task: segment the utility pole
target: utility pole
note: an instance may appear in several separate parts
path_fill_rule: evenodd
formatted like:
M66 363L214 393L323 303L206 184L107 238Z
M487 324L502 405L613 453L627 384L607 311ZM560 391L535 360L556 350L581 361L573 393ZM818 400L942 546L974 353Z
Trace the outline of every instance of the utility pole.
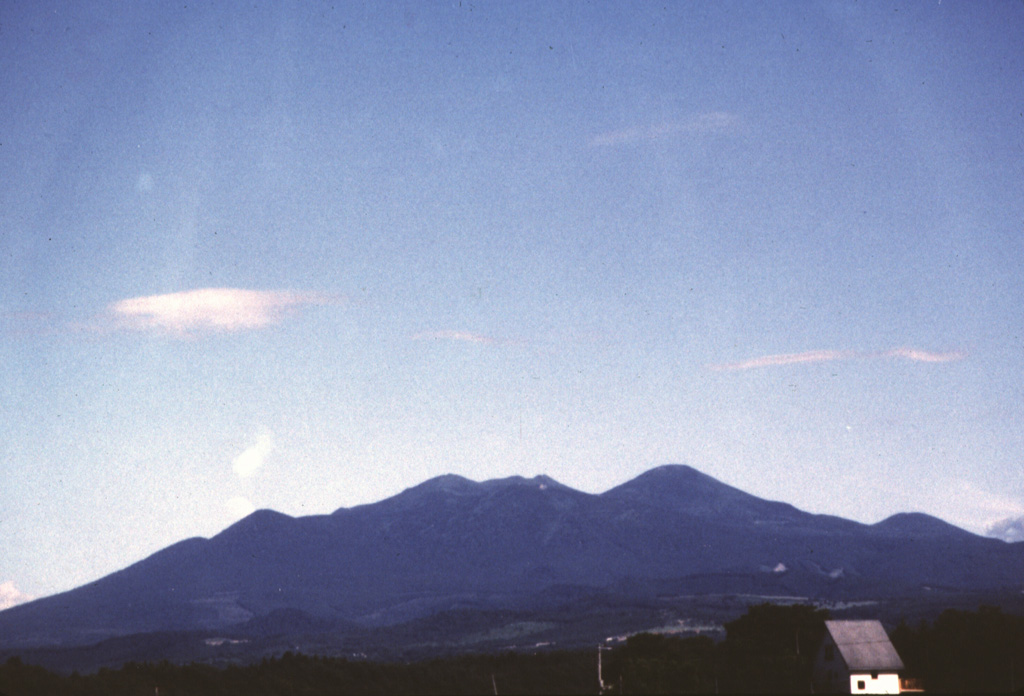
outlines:
M599 688L601 694L605 693L608 687L603 681L602 668L602 651L610 649L604 646L600 645L598 647L598 656L597 665Z

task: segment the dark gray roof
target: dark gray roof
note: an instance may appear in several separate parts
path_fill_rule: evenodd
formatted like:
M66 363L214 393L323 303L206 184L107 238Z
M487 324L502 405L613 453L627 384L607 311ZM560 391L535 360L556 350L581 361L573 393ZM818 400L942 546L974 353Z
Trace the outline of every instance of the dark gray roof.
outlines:
M903 669L904 665L880 622L876 620L850 621L833 621L824 622L828 631L847 666L850 671L894 671Z

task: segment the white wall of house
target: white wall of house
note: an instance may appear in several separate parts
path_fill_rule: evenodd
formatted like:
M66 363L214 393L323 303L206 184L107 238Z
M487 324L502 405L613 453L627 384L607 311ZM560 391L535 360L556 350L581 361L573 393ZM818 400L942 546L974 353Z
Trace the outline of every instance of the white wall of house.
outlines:
M878 673L874 676L870 673L852 673L850 677L850 694L900 694L900 683L898 673Z

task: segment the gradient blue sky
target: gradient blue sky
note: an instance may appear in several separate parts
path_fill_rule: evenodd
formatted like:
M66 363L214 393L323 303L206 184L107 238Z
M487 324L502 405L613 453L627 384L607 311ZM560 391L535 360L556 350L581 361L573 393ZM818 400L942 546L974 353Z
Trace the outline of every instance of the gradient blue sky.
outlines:
M1012 529L1024 512L1024 5L1020 2L621 3L461 1L438 3L5 2L0 7L0 395L0 603L65 590L124 566L182 538L214 534L256 507L304 516L377 500L450 471L476 479L545 473L582 491L601 492L662 463L683 462L759 496L871 523L898 511L922 510L977 532Z

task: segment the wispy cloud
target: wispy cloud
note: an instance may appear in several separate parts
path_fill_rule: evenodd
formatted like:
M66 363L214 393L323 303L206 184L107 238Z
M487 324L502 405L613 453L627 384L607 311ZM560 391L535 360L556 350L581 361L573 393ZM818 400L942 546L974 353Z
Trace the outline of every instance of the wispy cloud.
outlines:
M232 465L233 470L240 478L248 478L254 475L263 465L273 450L273 440L271 434L262 434L257 439L256 443L246 449L233 460Z
M1024 524L1024 507L1019 499L1002 491L996 492L966 480L946 480L935 481L934 491L930 495L940 501L934 507L938 510L948 510L951 515L954 509L959 510L961 519L953 521L965 527L1008 541L1013 541L1015 532L1021 531ZM915 495L922 496L923 490L916 490ZM956 506L950 506L950 500L955 500ZM1015 540L1023 540L1023 536Z
M985 530L987 536L1000 539L1007 542L1019 542L1024 541L1024 516L1019 516L1015 517L1009 517L990 523Z
M498 344L503 342L493 337L466 331L452 330L440 330L438 331L430 331L418 333L412 336L412 340L439 340L456 341L480 344Z
M832 361L856 359L899 358L917 362L939 363L960 360L968 356L964 351L938 352L925 351L911 348L903 347L880 352L821 350L787 354L777 354L762 356L738 362L710 365L709 369L716 371L736 371L757 368L805 363L816 363Z
M590 140L591 147L602 147L623 145L637 142L658 140L663 138L688 134L718 134L732 132L739 126L740 120L737 116L724 112L705 112L682 119L662 122L658 124L627 128L603 133L593 136Z
M35 599L36 598L23 592L18 589L13 581L7 581L0 584L0 611Z
M880 355L887 357L897 357L919 362L941 363L955 361L963 359L967 357L967 353L963 351L937 352L932 352L908 348L898 348L886 352Z
M999 538L1012 534L1012 524L1015 519L1024 522L1024 503L1009 491L994 490L960 477L943 475L941 466L937 466L927 486L893 487L886 482L879 483L877 490L885 490L892 507L891 511L918 511L930 514L977 534L985 534Z
M820 350L797 353L768 355L733 363L711 365L710 369L717 371L733 371L772 366L787 365L799 363L820 362L847 359L856 355L848 351Z
M130 298L113 303L108 309L122 327L134 330L156 331L184 337L205 332L231 332L261 329L278 323L304 306L329 304L339 301L334 297L320 293L289 291L263 291L229 288L208 288L181 292Z

